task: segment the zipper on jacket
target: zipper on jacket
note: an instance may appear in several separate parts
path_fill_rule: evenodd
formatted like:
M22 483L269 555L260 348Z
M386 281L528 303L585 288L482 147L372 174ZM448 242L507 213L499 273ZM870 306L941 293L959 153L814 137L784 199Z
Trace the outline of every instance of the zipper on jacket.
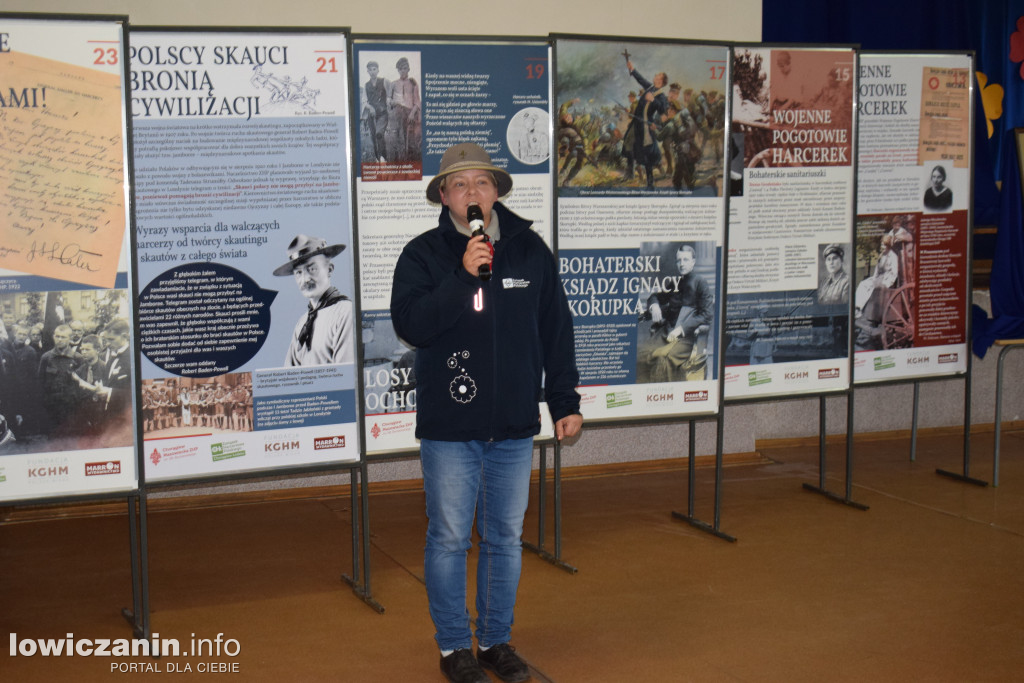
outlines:
M494 429L496 422L496 417L498 397L498 330L497 320L498 312L496 291L500 288L491 285L498 281L495 271L494 262L497 257L497 245L495 245L495 254L492 263L492 277L487 281L488 295L491 299L492 343L492 393L490 427L491 432L489 441L493 442L495 438Z

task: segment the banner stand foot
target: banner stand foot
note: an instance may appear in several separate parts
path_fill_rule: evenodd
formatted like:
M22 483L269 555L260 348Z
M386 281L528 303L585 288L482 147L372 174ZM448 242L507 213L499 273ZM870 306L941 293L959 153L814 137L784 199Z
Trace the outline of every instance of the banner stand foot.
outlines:
M707 523L696 518L680 512L672 511L673 518L681 520L703 531L726 541L733 543L737 542L737 538L727 534Z
M803 487L805 490L813 492L823 496L835 502L841 503L859 510L865 511L869 510L869 506L854 501L848 497L841 496L831 492L826 489L804 483Z
M371 593L365 587L348 575L344 574L341 577L343 582L347 583L351 588L353 593L379 614L383 614L386 608L372 597Z
M579 572L575 566L571 565L548 551L542 547L523 540L522 544L523 548L532 552L542 559L556 567L561 569L571 574L575 574Z
M972 484L981 487L988 487L988 482L970 477L964 474L949 471L941 469L936 469L936 474L960 481L966 483Z

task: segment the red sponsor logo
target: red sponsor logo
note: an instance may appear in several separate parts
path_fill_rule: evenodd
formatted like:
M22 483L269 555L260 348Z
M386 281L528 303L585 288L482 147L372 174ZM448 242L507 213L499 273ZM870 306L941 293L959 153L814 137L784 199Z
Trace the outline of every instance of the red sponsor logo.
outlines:
M85 463L85 476L115 475L121 473L121 465L120 461L108 461L104 462Z
M314 451L319 450L345 447L345 436L334 436L332 437L322 437L314 439Z
M706 390L702 390L698 391L688 391L684 392L684 402L705 401L709 400L709 392Z
M825 369L818 369L818 379L834 379L840 377L840 368L829 368Z
M371 434L375 439L379 438L381 432L381 428L376 422L371 429Z
M958 353L946 353L938 355L938 363L953 363L958 362Z

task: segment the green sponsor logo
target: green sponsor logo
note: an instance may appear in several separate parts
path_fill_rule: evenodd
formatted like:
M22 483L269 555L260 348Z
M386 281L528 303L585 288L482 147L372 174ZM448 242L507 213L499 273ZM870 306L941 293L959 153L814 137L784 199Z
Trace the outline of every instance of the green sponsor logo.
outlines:
M211 444L212 461L219 461L242 456L246 454L242 443L238 441L232 441L228 442L218 443Z
M631 395L626 391L607 393L606 396L606 408L615 408L632 405Z
M895 358L892 356L878 356L873 359L874 369L877 371L895 367L896 365Z
M771 383L771 376L769 371L765 370L748 372L748 386L754 386Z

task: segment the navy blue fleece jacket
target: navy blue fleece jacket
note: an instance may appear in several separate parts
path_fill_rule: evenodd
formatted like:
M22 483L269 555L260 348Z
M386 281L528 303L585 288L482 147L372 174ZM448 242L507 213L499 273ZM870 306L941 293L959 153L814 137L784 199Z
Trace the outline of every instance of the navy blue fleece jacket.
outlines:
M496 440L527 437L540 432L539 400L546 400L553 421L579 411L578 374L575 364L572 319L559 278L555 258L539 236L530 229L531 223L495 202L500 228L490 280L485 282L465 271L461 261L469 238L457 231L445 206L440 213L439 225L408 242L396 264L391 301L392 320L399 337L417 348L415 370L417 381L417 437L445 441ZM474 304L482 292L482 307Z

